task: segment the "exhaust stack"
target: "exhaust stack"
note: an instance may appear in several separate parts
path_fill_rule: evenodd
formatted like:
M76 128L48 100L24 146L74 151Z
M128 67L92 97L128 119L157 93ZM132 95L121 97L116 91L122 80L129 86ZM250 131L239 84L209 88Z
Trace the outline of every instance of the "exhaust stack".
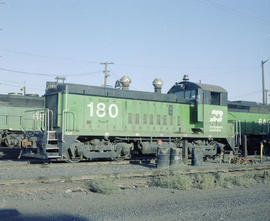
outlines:
M161 79L157 78L153 81L153 84L155 93L161 93L161 90L163 85L163 81Z
M123 76L120 80L120 82L122 86L122 90L129 90L129 85L131 84L131 80L130 77L125 75L126 76Z

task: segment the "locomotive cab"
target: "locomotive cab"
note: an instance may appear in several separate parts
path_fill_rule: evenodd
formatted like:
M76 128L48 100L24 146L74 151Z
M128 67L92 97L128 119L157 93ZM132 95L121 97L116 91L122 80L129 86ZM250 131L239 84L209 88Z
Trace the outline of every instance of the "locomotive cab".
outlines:
M189 81L187 75L185 75L182 82L176 83L168 92L168 94L174 94L179 98L185 99L189 101L190 103L195 105L195 112L194 121L197 122L204 122L204 105L217 106L223 107L227 106L227 91L221 87L214 85L205 84L199 83L194 83Z
M237 127L236 122L228 122L228 110L227 103L228 105L227 91L221 87L214 85L190 82L187 75L185 75L182 82L176 83L168 92L168 94L175 94L179 98L184 99L188 101L190 105L190 118L185 120L192 126L191 131L193 137L194 135L193 141L195 141L197 136L201 136L208 137L208 142L212 140L215 136L216 141L220 142L230 147L229 149L235 151L236 138L234 135Z

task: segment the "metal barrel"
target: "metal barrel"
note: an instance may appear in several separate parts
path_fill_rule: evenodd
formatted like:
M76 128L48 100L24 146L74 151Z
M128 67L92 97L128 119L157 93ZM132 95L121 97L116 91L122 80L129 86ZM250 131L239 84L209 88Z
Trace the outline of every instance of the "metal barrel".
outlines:
M199 148L193 148L192 151L192 165L195 166L201 166L203 162L203 151Z
M158 148L157 159L157 160L156 164L157 168L168 168L170 164L170 148Z
M178 148L171 148L170 153L170 166L175 167L180 165L182 161L182 151Z

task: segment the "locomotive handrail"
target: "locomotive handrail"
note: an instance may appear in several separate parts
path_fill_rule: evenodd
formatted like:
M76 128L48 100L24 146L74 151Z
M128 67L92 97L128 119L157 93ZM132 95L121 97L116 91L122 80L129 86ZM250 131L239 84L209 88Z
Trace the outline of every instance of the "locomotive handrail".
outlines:
M241 122L242 121L238 120L239 128L239 139L240 139L239 143L241 146L242 142L242 137L241 139L242 135L241 126Z
M5 123L8 124L9 123L8 120L9 118L14 117L18 117L20 119L20 123L21 125L21 120L22 116L20 115L12 115L4 114L0 114L0 117L5 117Z
M51 125L50 129L52 129L54 125L53 124L54 115L53 110L47 109L49 110L49 114L50 112L52 116L51 119Z
M53 111L47 108L40 108L42 109L37 109L27 110L23 112L26 113L30 113L32 112L41 113L39 114L43 113L44 118L42 119L40 119L40 128L37 129L40 131L44 131L42 130L48 131L52 128L51 123L50 113L51 113L53 118ZM25 129L22 124L22 130L25 131ZM36 119L30 119L34 121L35 124L36 120ZM45 128L43 130L43 123ZM44 119L45 118L47 119Z
M29 113L34 112L39 113L37 112L41 113L43 112L44 113L45 113L45 109L43 108L39 108L41 109L37 109L27 110L23 112L25 113ZM42 132L43 131L43 127L42 123L44 123L44 120L40 120L40 128L38 128L40 132L41 131ZM33 120L34 125L36 121L35 119L34 119L30 119ZM35 126L34 127L35 129Z
M242 134L241 125L241 121L236 119L234 120L229 120L229 122L234 123L234 128L235 140L235 144L237 144L241 145L242 143Z
M75 129L75 116L74 112L68 111L63 111L64 116L65 126L67 125L67 117L68 115L66 114L71 114L72 116L72 131L76 130ZM67 131L67 128L64 128L65 131Z
M68 113L72 114L73 118L72 123L73 123L73 127L72 131L76 130L75 129L75 115L74 113L69 111L63 110L62 113L62 129L61 127L62 131L62 142L64 142L64 133L67 131L65 127L67 123L66 124L67 119L66 121L66 115L67 117L66 113Z

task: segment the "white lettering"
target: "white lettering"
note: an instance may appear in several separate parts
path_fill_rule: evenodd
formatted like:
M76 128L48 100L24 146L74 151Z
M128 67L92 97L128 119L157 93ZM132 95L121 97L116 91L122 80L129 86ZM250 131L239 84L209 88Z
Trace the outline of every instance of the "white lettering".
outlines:
M223 111L217 110L212 110L211 114L214 115L210 118L210 122L222 122L223 118Z
M88 103L88 107L90 108L90 117L94 116L93 115L93 103L92 101L89 105Z
M87 105L89 108L89 116L92 117L94 116L94 111L96 114L96 116L102 118L106 116L106 105L103 103L99 103L96 105L96 109L93 102L92 102ZM119 110L117 105L115 104L110 104L108 109L109 115L112 118L116 118L118 115ZM95 108L96 110L94 110Z
M109 116L112 118L116 118L118 115L118 108L116 104L111 104L109 107ZM114 114L112 110L114 109Z
M105 107L106 107L104 103L98 103L97 106L96 114L97 116L103 118L101 117L105 117L106 113L105 111Z

